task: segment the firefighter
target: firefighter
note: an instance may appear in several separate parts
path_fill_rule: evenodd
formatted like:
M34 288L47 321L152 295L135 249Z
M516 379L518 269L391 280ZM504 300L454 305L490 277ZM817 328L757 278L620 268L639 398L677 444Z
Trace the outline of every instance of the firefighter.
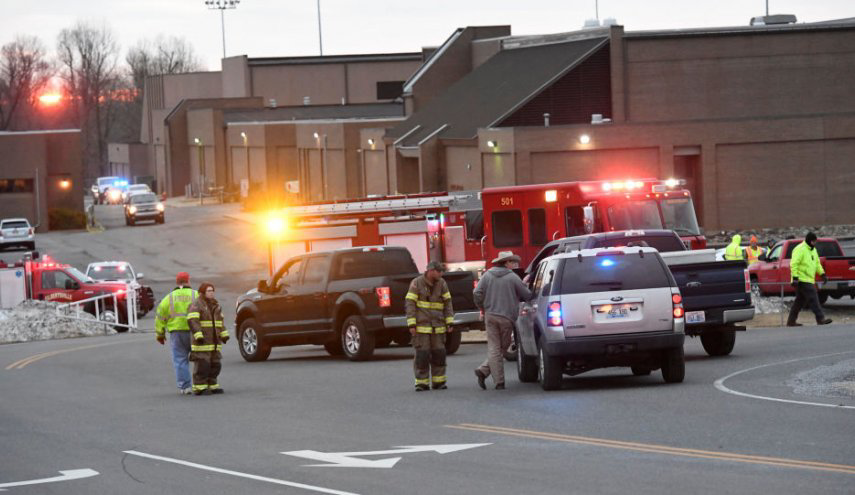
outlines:
M724 256L725 260L744 260L744 253L742 248L740 244L741 242L741 237L739 234L735 234L732 238L731 242L726 248Z
M218 383L218 376L221 370L221 354L222 344L229 340L229 335L224 323L224 319L218 302L215 298L215 287L209 283L202 283L198 291L200 296L188 309L187 320L192 333L193 343L191 347L190 360L194 362L193 383L193 395L199 395L222 394L223 390Z
M758 246L758 242L756 236L752 235L750 239L750 243L749 247L745 248L745 258L747 261L749 266L759 261L759 256L763 254L765 251L763 248Z
M165 345L165 330L168 332L177 384L180 393L186 395L192 394L188 359L191 349L189 330L187 322L187 314L188 308L198 297L197 293L189 286L190 276L185 272L179 272L176 277L177 287L160 302L157 308L155 326L157 343Z
M436 390L447 389L445 340L446 332L452 332L453 312L451 295L442 274L446 270L441 262L433 261L427 264L425 273L412 281L405 299L407 322L412 339L415 352L414 362L415 388L416 392L429 390L431 386Z

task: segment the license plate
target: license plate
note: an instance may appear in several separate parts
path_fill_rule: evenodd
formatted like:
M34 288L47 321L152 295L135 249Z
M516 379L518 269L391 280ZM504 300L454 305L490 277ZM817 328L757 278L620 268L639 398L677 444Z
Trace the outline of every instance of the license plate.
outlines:
M687 323L701 323L705 322L705 313L702 311L696 311L692 312L686 312L685 316Z
M851 280L853 281L848 281L848 286L851 287L855 287L855 280Z
M629 312L628 308L616 308L611 310L607 313L606 317L610 319L617 318L624 318L628 316Z

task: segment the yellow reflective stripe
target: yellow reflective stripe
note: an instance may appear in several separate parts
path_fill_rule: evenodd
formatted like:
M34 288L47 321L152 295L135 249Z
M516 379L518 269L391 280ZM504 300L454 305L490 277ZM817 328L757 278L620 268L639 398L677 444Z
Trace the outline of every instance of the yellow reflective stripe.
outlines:
M444 304L446 303L440 302L417 301L416 304L418 308L429 309L435 309L440 310L444 309Z
M220 385L216 383L215 384L209 385L209 387L207 388L214 390L212 389L216 389L220 388Z
M429 334L433 333L433 327L427 326L418 326L416 329L418 334L419 333L424 333Z
M204 328L213 328L213 322L209 321L200 321L200 326Z
M443 299L451 299L452 297L450 293L451 292L446 292L442 294Z
M415 318L408 318L407 321L407 326L415 326L417 323L417 319Z
M442 375L440 376L436 376L432 377L432 381L435 383L442 383L446 382L446 376Z
M216 350L217 350L215 345L197 345L193 344L195 345L191 345L191 351L198 352L210 352Z
M229 336L229 334L227 330L225 330L221 332L220 331L219 336L222 338L228 338Z
M414 300L418 300L418 295L414 293L410 292L408 292L405 297L407 299Z
M157 315L156 318L157 321L164 322L164 323L168 321L168 318L164 317L162 317L159 315Z
M190 312L186 314L187 319L188 318L200 318L200 313L198 312Z
M435 327L434 329L436 334L442 334L446 333L446 327Z
M200 332L195 332L193 336L195 340L196 339L202 339L204 336L203 332L199 331Z
M210 387L206 384L204 384L198 385L194 384L191 388L195 391L199 391L204 390L209 388Z
M445 323L448 324L452 324L454 320L454 317L452 316L450 316L445 318Z
M225 322L217 320L219 321L215 321L215 326L219 328L224 326L224 323Z
M429 383L429 379L415 379L415 385L428 385Z

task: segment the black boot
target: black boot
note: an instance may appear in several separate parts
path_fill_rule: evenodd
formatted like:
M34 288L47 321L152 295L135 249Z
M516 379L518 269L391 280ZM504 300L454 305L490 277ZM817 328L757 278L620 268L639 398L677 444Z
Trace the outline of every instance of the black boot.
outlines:
M485 381L487 377L484 373L479 370L481 369L475 369L474 372L477 378L478 383L479 387L483 390L486 390L486 385Z

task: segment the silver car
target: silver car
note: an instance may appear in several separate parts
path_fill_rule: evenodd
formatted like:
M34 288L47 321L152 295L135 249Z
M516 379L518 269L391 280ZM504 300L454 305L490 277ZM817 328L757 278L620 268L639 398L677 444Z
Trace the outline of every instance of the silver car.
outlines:
M7 218L0 221L0 249L11 247L21 246L31 251L35 249L35 231L26 218Z
M685 374L683 352L684 330L684 314L681 294L669 270L656 249L648 247L581 249L548 257L540 262L530 284L534 300L522 304L517 326L517 364L519 377L522 382L539 381L545 390L561 388L563 375L575 375L594 369L615 366L629 366L635 376L648 375L654 370L661 369L664 380L670 383L682 382Z

